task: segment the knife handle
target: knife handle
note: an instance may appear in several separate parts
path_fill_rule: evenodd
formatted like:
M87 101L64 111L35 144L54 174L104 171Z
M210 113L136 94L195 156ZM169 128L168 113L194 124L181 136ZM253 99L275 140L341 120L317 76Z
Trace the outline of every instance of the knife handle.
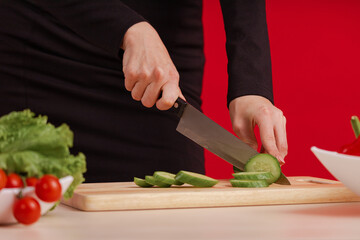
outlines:
M187 102L180 98L178 98L175 102L172 108L168 109L172 112L176 114L178 118L182 118L181 117L184 111L186 106L187 106Z

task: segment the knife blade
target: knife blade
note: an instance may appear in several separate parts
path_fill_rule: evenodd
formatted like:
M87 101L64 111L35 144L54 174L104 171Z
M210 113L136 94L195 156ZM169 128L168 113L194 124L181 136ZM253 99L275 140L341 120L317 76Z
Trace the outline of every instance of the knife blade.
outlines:
M259 153L234 135L222 127L202 113L190 104L179 98L178 97L172 109L180 119L176 129L178 132L187 137L199 145L213 153L241 170L244 170L245 165L249 159ZM286 185L290 185L290 183L284 174L280 179L282 180L275 183Z

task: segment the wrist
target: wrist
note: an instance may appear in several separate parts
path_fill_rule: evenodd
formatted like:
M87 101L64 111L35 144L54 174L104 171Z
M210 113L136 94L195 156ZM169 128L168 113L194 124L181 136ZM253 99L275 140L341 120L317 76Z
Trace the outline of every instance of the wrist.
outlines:
M126 50L126 48L134 44L144 32L148 27L152 27L151 26L149 23L145 22L138 22L130 27L126 32L124 35L123 40L120 47L121 49Z

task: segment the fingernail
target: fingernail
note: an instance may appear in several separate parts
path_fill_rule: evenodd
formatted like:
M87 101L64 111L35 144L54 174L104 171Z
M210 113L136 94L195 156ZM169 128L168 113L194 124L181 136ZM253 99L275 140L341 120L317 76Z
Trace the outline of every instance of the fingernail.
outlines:
M282 156L278 156L278 159L280 163L280 165L284 165L285 163L285 161L283 157Z

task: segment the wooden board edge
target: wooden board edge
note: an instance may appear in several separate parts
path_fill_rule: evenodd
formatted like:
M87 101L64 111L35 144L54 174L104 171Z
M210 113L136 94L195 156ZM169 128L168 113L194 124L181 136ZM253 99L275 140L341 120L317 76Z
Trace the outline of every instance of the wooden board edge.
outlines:
M87 196L83 196L79 195L72 199L64 201L63 203L74 208L84 211L98 211L121 210L135 210L158 209L190 208L213 207L229 207L266 205L295 204L324 203L349 202L355 202L360 201L360 197L355 194L345 187L336 189L331 188L315 189L312 192L307 189L299 189L291 194L280 194L281 189L270 189L267 191L255 191L250 193L241 191L237 192L224 192L220 195L217 193L211 192L173 193L160 193L151 195L147 194L128 194L121 197L108 195L104 196L99 195ZM141 198L141 202L134 201L134 198ZM253 200L256 193L256 201Z

